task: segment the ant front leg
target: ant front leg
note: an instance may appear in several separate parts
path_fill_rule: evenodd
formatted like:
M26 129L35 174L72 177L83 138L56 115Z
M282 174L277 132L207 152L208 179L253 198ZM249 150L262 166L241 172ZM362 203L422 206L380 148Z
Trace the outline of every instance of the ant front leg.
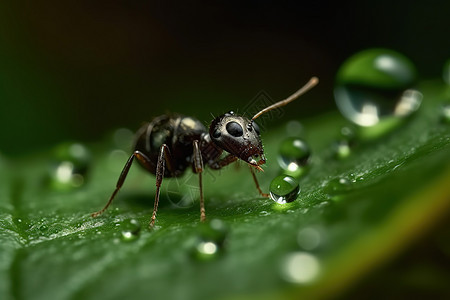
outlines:
M249 166L251 173L257 189L259 193L262 197L268 198L270 195L266 193L263 193L261 189L258 181L254 170L252 166Z
M130 157L126 163L121 173L117 183L115 189L104 208L99 211L96 212L91 214L92 217L96 217L102 214L110 205L118 192L122 186L131 167L134 158L137 158L143 165L148 166L150 165L150 161L148 157L141 152L139 151L135 151Z
M203 160L201 154L201 152L199 146L199 142L200 141L196 140L193 143L193 162L194 172L198 174L199 176L199 182L200 204L200 221L203 222L206 220L206 216L205 209L203 193L202 180L203 164Z

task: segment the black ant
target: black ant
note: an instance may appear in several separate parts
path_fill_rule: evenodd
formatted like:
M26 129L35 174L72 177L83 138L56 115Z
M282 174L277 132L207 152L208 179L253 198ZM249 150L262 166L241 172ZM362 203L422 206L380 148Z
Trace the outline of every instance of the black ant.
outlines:
M309 82L296 92L284 100L280 101L261 110L250 119L236 114L231 111L216 118L212 121L208 131L200 121L191 117L180 115L164 115L157 117L140 128L137 133L134 151L126 163L117 182L115 189L104 208L97 212L92 214L92 218L100 215L109 207L125 180L134 158L148 171L156 175L156 191L153 211L150 223L151 228L155 224L161 185L163 177L177 177L182 175L188 166L192 167L194 173L198 173L199 179L200 203L200 220L204 221L206 217L204 203L202 181L202 173L204 166L204 162L211 168L217 170L240 159L249 165L257 190L262 197L270 196L262 192L256 177L254 169L262 171L261 165L265 164L266 160L263 151L259 127L254 121L258 117L267 112L285 105L296 99L318 83L318 78L312 77ZM221 158L224 149L229 154Z

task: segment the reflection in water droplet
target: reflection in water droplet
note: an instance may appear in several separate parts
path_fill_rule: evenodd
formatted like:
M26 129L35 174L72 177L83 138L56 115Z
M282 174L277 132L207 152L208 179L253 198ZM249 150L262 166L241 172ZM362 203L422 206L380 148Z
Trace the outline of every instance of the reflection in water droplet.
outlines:
M300 187L297 180L291 176L282 174L278 176L273 179L269 187L271 199L280 204L283 204L291 202L297 199L300 191Z
M141 228L141 226L138 220L134 219L130 219L123 222L121 225L122 232L121 233L121 237L123 241L132 241L136 240L139 236Z
M385 49L370 49L356 54L348 59L341 67L337 74L335 92L336 105L345 117L359 126L370 127L383 123L383 126L379 126L380 130L384 132L396 125L399 120L410 115L419 108L422 100L422 94L412 88L416 82L417 78L415 67L406 57L396 52Z
M205 261L212 260L218 257L223 250L225 241L228 234L228 228L224 222L218 219L214 219L208 222L200 224L199 229L199 235L195 243L194 248L194 257L198 260Z
M305 173L306 169L311 153L309 146L301 139L292 137L283 141L280 146L279 151L278 162L280 166L285 172L287 174L294 176L300 176Z
M321 270L321 266L320 262L317 257L309 253L305 252L295 252L287 255L284 260L282 266L282 274L284 279L289 282L300 284L306 284L311 283L318 278Z
M344 178L335 178L331 180L324 186L323 191L326 194L330 197L333 197L344 194L352 189L352 184L348 179Z
M305 250L313 250L317 248L321 245L322 241L322 235L321 231L317 228L311 227L307 227L302 229L298 232L297 239L298 243L301 248Z
M49 182L51 187L55 189L61 189L61 190L79 187L83 185L91 160L91 155L88 149L80 143L66 143L57 147L54 153L54 161L53 166L50 171Z

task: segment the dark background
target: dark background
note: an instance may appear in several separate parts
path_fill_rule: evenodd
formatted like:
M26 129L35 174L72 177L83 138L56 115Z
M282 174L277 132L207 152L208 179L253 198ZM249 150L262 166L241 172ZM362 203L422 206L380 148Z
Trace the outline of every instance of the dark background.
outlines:
M286 118L303 118L335 108L332 92L334 76L340 64L352 54L366 48L387 47L403 53L415 63L422 79L440 77L444 63L450 56L450 1L357 1L344 3L340 1L121 1L54 1L0 1L0 153L12 156L39 150L66 140L96 141L115 128L124 126L134 130L144 121L168 111L189 114L207 122L211 120L210 113L219 114L231 109L239 111L263 89L274 100L281 99L297 89L313 75L320 77L321 83L310 95L286 110Z

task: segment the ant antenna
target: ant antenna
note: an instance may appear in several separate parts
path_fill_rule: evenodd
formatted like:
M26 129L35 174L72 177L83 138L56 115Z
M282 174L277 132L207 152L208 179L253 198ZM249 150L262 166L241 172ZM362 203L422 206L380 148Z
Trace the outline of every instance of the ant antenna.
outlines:
M267 112L278 108L286 105L296 99L300 96L304 94L318 84L319 80L317 77L312 77L305 85L293 94L287 98L271 105L258 112L258 113L253 116L252 121L257 118L261 115Z

